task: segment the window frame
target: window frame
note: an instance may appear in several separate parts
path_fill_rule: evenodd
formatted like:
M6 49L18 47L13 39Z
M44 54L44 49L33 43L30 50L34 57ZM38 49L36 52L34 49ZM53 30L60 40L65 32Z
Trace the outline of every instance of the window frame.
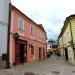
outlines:
M31 55L34 55L34 47L35 46L31 45Z
M30 26L30 34L34 34L34 27L32 26Z
M23 31L25 26L24 19L23 18L19 18L18 22L19 20L18 25L18 29Z

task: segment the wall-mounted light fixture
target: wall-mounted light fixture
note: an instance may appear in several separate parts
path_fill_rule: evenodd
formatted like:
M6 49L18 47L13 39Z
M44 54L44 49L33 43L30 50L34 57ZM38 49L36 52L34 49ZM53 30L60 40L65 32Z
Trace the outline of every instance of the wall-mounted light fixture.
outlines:
M19 38L19 34L18 33L14 33L13 36L13 38L18 39Z

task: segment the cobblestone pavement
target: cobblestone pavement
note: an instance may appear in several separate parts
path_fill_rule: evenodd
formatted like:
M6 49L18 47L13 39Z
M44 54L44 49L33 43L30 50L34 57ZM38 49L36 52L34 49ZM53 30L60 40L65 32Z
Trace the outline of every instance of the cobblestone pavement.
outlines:
M21 65L19 65L10 69L6 69L0 70L0 75L31 75L29 74L24 74L27 72L31 72L35 74L33 75L75 75L75 66L72 65L68 63L61 58L60 57L52 56L52 57L47 59L36 62L23 64Z

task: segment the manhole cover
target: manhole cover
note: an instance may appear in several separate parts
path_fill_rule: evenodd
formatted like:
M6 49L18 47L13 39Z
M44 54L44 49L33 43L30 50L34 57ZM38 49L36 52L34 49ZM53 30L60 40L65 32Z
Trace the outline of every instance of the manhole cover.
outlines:
M61 73L57 71L52 71L52 73L57 74Z
M25 72L24 75L34 75L34 73L32 72Z
M75 73L75 71L72 71L72 73Z

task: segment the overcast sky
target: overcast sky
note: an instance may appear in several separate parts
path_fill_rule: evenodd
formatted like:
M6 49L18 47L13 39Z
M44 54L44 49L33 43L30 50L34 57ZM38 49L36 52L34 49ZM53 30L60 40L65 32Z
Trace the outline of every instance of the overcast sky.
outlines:
M48 39L57 39L58 36L60 32L62 27L63 27L63 23L66 17L70 15L75 14L75 0L11 0L12 4L15 6L30 18L38 24L42 24L45 29L46 30Z

